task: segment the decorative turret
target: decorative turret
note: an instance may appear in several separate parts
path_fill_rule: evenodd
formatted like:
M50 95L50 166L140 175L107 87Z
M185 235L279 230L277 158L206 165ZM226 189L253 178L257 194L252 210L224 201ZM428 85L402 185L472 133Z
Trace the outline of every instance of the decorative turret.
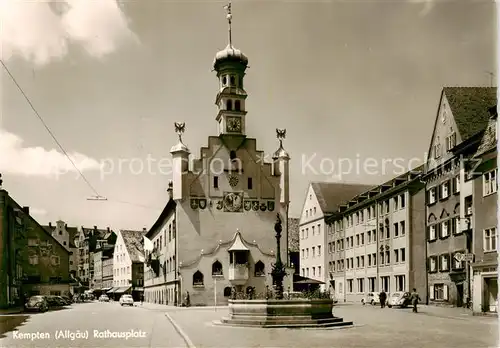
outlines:
M286 136L286 129L276 129L276 135L279 142L279 147L274 153L272 157L273 159L273 175L280 176L280 184L281 192L280 203L285 206L289 204L289 165L290 157L288 153L283 146L283 140Z
M243 79L245 75L245 71L248 66L248 58L238 49L232 45L232 21L231 2L225 8L227 12L229 39L227 47L217 53L214 60L213 67L217 74L219 81L219 91L216 97L215 103L219 109L216 119L218 123L218 131L219 135L245 135L245 117L246 115L245 102L247 95L243 85Z
M178 144L172 147L170 153L172 154L173 162L172 160L173 190L173 200L183 199L183 181L184 175L188 173L189 167L189 158L190 152L187 146L183 143L182 139L182 135L185 130L185 122L174 122L175 130L179 138Z

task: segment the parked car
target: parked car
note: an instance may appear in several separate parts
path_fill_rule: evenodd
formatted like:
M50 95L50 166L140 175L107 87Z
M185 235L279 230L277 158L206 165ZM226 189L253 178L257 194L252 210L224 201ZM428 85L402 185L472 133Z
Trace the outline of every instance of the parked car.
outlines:
M379 293L369 292L365 297L361 299L361 303L364 305L368 303L368 304L375 305L380 304Z
M45 296L38 295L36 296L31 296L26 303L25 306L26 311L30 311L45 312L49 309L49 305L47 300Z
M63 306L67 306L71 304L69 301L69 300L62 296L56 296L56 298Z
M49 296L45 296L46 299L50 308L59 308L64 306L64 302L58 297L60 296L51 295L47 295Z
M67 296L61 296L65 301L67 304L67 305L71 305L73 302L71 298Z
M393 292L388 298L388 306L389 308L396 307L405 308L411 305L411 294L408 292Z
M121 306L128 305L133 307L134 301L131 295L126 294L121 296L119 302Z
M108 296L103 294L103 295L100 296L98 300L100 301L98 302L109 302L110 300Z

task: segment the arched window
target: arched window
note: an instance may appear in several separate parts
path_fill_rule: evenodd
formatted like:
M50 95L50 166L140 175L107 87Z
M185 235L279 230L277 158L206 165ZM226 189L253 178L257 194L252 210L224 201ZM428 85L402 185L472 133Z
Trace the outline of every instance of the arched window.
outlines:
M226 105L226 110L231 111L233 107L232 102L232 100L227 100Z
M431 223L436 221L436 218L434 214L430 214L428 218L428 223Z
M169 236L168 240L171 241L172 237L172 226L173 225L169 224Z
M227 83L227 78L228 77L224 76L222 78L222 84L225 86Z
M255 265L255 270L254 274L256 277L265 276L265 267L263 262L259 260Z
M230 76L230 86L233 87L236 85L235 78L235 76Z
M241 111L241 104L240 100L236 100L235 103L235 110L237 111Z
M199 271L196 271L193 275L193 286L204 286L204 278L203 274Z
M224 291L223 293L224 297L228 297L231 296L231 287L226 287L225 286Z
M457 203L455 206L454 210L454 214L456 215L460 214L460 203Z
M219 261L215 261L212 265L212 275L215 276L222 276L223 274L223 270L222 265Z

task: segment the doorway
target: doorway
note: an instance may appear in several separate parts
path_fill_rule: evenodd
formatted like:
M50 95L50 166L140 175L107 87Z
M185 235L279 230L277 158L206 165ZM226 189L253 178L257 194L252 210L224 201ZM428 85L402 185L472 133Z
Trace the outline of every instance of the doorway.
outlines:
M463 302L464 296L464 287L463 282L462 284L458 284L456 285L457 291L457 301L456 303L457 307L463 307L464 301Z
M487 312L497 312L498 308L497 309L498 301L497 303L498 291L498 282L497 278L485 278L484 290L484 299L483 304L484 302L483 310Z

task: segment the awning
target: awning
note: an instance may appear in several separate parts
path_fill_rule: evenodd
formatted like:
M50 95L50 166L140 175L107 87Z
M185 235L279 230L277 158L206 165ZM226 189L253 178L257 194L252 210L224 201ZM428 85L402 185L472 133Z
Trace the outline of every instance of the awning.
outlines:
M123 293L130 289L131 287L132 286L127 286L125 287L121 287L114 291L114 293Z
M108 291L106 292L109 293L113 293L118 289L120 289L118 287L114 287L112 288Z
M109 288L106 288L100 289L105 292L110 290L113 288L111 287L107 287Z
M228 248L228 251L249 251L249 250L244 244L241 238L240 231L236 232L233 243L232 243L231 247Z
M326 284L323 282L318 280L307 278L308 279L300 280L293 283L297 284Z
M136 287L132 290L135 291L144 291L144 288L142 287Z

